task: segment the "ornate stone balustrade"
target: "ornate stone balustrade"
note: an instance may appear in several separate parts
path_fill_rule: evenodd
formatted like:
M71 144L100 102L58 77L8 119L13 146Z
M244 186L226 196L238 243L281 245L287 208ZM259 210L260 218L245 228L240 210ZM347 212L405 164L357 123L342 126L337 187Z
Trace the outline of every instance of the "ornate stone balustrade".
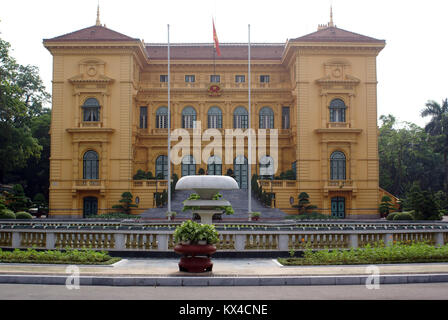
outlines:
M216 224L219 236L218 250L236 252L275 251L303 250L307 248L314 249L346 249L374 245L381 242L387 245L398 242L403 243L411 243L415 241L424 241L432 245L442 245L448 242L448 225L443 223L428 224L358 223L324 223L304 223L293 225L280 224L276 225L263 224L255 225L236 225ZM90 248L96 250L119 251L172 251L174 244L173 233L177 224L123 224L118 222L112 223L42 223L38 225L30 223L13 223L1 222L0 227L0 248L30 248L34 247L39 249Z

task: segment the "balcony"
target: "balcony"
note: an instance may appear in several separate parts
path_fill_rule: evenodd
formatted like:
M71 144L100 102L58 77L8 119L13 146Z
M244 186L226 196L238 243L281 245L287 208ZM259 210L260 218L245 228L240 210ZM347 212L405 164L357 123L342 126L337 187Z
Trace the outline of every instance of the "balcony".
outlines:
M268 191L272 189L274 191L279 191L279 189L296 188L297 188L297 181L295 180L258 180L259 187L260 186L262 186L264 190Z
M329 180L325 183L324 192L333 191L349 191L356 192L356 189L355 184L353 180Z
M80 123L80 127L83 128L102 128L102 122L85 121L84 123L84 121Z
M148 188L160 190L163 191L161 190L167 189L168 185L168 181L166 180L134 180L133 183L133 187L136 188Z
M73 184L74 184L74 189L79 190L99 190L105 187L104 180L91 180L84 179L80 180L75 180Z
M331 122L327 123L327 128L350 128L350 123L346 122Z

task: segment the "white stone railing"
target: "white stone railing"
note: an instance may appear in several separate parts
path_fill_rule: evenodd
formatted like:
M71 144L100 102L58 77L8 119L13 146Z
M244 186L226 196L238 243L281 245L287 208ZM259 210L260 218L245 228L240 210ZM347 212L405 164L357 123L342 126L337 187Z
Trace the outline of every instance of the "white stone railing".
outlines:
M441 224L414 227L408 227L399 229L389 228L383 228L358 230L354 227L350 230L346 230L342 227L328 227L328 230L315 230L311 227L296 228L263 226L245 228L229 227L218 229L220 241L217 245L217 249L221 251L242 252L269 251L277 251L302 250L307 248L316 249L343 249L363 247L368 244L374 245L380 241L387 245L395 242L408 243L425 241L433 245L443 245L448 242L448 226ZM55 225L39 228L16 226L12 229L3 226L0 230L0 248L32 248L41 249L90 248L96 250L119 251L172 251L174 244L173 236L175 225L146 228L139 230L131 226L122 227L116 224L106 224L99 230L92 230L95 224L89 225L73 224L69 227L59 228Z

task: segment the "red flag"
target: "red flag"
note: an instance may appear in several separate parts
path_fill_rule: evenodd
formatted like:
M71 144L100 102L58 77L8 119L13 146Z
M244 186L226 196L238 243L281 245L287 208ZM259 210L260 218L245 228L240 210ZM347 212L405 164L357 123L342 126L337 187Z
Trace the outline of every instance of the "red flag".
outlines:
M214 43L214 47L218 56L221 56L221 52L220 51L218 38L215 27L213 18L212 20L213 24L213 35Z

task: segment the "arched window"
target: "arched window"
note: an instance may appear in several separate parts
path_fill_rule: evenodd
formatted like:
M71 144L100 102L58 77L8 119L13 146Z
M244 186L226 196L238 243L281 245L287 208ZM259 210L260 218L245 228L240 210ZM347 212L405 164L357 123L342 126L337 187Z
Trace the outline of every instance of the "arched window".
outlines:
M191 155L187 156L185 156L182 160L182 176L195 175L196 173L196 165L194 157Z
M207 174L210 175L222 175L222 161L220 157L216 156L212 156L208 159L207 170Z
M98 154L94 151L90 150L85 153L83 159L83 179L88 180L94 180L99 179L99 161Z
M331 153L330 162L330 179L333 180L346 180L346 158L344 153L339 151L338 151Z
M156 128L162 128L164 129L168 128L168 108L166 107L159 107L156 112Z
M194 128L194 121L196 121L196 112L194 108L189 106L190 107L185 107L182 112L182 128Z
M86 122L96 122L100 121L100 105L97 99L93 98L88 98L84 103L82 107L83 111L83 121Z
M158 179L163 178L161 179L167 180L168 178L168 157L164 155L160 155L156 160L156 168L155 172L156 176Z
M346 115L345 117L346 111L346 106L343 100L339 99L335 99L331 101L330 106L330 122L345 122L346 120Z
M274 114L273 110L269 107L264 107L260 110L259 117L259 128L262 129L273 129L274 127Z
M248 127L248 113L245 107L237 107L234 112L233 117L234 128L237 129L247 129Z
M265 155L260 159L259 168L259 174L262 178L266 179L270 179L273 178L274 172L274 161L272 157Z
M220 108L216 107L211 107L208 112L208 128L222 128L222 112Z

